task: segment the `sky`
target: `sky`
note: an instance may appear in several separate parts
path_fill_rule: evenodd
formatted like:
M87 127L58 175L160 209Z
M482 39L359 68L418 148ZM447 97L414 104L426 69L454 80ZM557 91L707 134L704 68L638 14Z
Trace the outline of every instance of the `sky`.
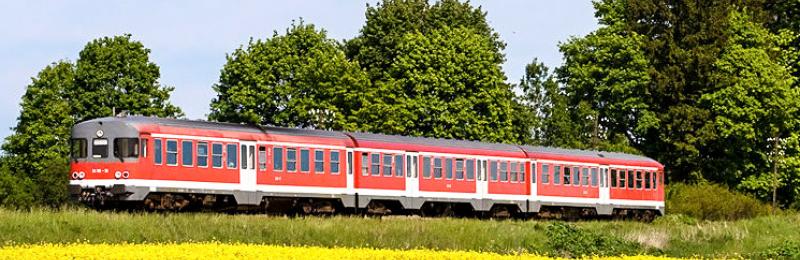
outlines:
M218 79L227 54L246 43L252 38L262 39L272 36L274 31L281 33L295 20L302 19L326 30L330 38L341 40L356 37L364 23L367 3L374 5L377 0L363 1L304 0L286 1L136 1L131 0L113 1L0 1L0 98L0 140L10 135L19 113L19 101L32 77L47 65L59 60L75 61L85 44L95 38L129 33L151 51L150 59L160 67L162 84L175 87L170 102L182 108L188 119L204 119L209 112L209 104L215 94L211 87ZM597 28L591 1L509 0L482 1L472 0L473 5L483 7L490 24L507 44L505 51L507 61L502 65L509 82L517 83L524 72L524 66L536 57L552 69L562 63L562 57L558 50L558 44L574 36L583 36Z

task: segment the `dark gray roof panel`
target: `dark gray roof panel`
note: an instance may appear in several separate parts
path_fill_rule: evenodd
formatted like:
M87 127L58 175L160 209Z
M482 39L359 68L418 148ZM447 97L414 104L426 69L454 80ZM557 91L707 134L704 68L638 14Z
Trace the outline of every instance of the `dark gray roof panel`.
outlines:
M471 149L489 150L509 152L522 152L518 146L509 144L495 143L461 140L437 138L415 137L379 134L359 132L348 132L348 134L358 141L368 141L394 143L428 146L434 146Z
M611 152L591 150L586 150L570 149L550 147L534 146L521 146L526 153L540 153L561 155L574 156L590 157L594 158L613 159L649 162L656 162L656 161L648 157L637 155L615 152Z

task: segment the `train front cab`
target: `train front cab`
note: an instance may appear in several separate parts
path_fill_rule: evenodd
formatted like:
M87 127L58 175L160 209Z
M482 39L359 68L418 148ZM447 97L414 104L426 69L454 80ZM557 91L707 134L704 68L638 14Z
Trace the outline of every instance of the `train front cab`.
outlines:
M126 188L124 184L124 180L137 178L140 156L146 152L146 143L139 137L139 132L135 127L123 122L105 119L88 120L73 127L70 143L70 177L69 192L73 199L89 204L100 206L109 201L129 200L136 199L135 192L130 187ZM145 190L137 195L144 196Z

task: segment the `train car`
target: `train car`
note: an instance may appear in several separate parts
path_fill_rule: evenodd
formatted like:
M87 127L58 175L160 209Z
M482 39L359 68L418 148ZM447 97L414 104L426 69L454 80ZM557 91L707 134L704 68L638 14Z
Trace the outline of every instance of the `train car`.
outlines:
M154 210L254 210L283 213L313 214L317 213L360 212L375 214L478 215L499 217L522 216L619 216L651 218L664 213L663 165L647 157L616 153L442 139L273 127L135 116L101 118L79 123L73 128L71 143L71 168L69 190L75 199L96 207L136 207Z

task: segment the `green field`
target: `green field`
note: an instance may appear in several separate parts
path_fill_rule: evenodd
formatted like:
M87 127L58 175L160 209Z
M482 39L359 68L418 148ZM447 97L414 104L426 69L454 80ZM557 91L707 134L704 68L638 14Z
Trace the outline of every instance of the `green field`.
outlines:
M568 256L587 254L611 255L626 254L651 254L683 257L690 256L751 256L796 254L799 245L788 241L800 241L800 215L771 216L737 221L698 222L681 216L668 216L649 223L613 221L588 221L578 222L493 220L403 217L372 218L354 217L319 217L293 218L258 215L233 215L202 213L163 214L98 212L86 210L38 211L28 212L0 210L0 244L72 243L76 242L103 243L201 242L205 241L238 242L260 244L407 249L415 248L481 251L503 253L525 252L549 255Z

